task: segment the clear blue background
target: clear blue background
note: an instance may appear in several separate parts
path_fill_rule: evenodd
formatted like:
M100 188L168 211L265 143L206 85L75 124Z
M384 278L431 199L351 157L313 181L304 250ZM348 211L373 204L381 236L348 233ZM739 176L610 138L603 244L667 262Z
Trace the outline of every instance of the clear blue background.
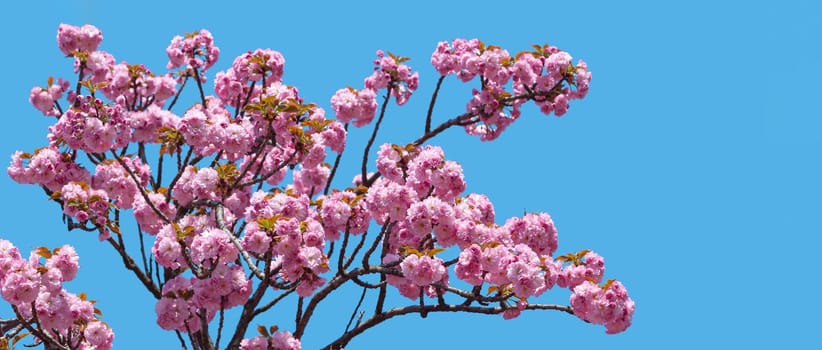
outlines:
M487 193L497 207L498 222L527 210L551 212L560 232L560 253L592 248L605 257L608 277L623 280L637 304L633 327L623 334L606 336L603 329L558 312L529 312L510 322L494 316L435 314L424 320L414 315L393 319L367 332L348 345L350 349L548 348L574 346L597 348L785 348L819 343L819 270L822 126L818 102L822 93L821 10L814 1L742 2L691 1L682 3L621 1L607 2L356 2L348 1L298 5L298 1L211 4L207 2L121 2L83 1L2 5L0 24L4 38L0 67L4 126L0 130L0 158L46 145L46 127L52 123L27 103L29 89L54 75L73 79L70 60L62 57L54 42L58 23L95 24L105 33L101 48L130 63L144 63L156 72L165 72L165 48L172 36L206 27L213 33L223 57L210 75L226 68L237 54L260 47L280 50L286 57L285 83L298 86L303 96L326 107L335 89L349 85L361 87L377 48L408 56L421 77L421 88L404 109L390 106L382 141L408 142L420 134L429 97L437 76L428 61L437 41L475 37L517 53L535 43L551 43L587 61L593 74L590 94L563 118L545 117L532 107L496 142L486 144L455 129L432 141L463 165L470 191ZM67 288L89 293L116 332L116 349L176 348L175 335L156 328L152 301L135 279L125 274L110 248L84 232L65 232L57 204L48 202L39 187L18 185L0 175L0 237L10 239L25 252L36 246L75 245L81 256L80 276ZM304 341L305 349L316 349L340 334L355 302L356 291L319 309ZM448 79L435 115L441 121L462 111L473 87ZM263 320L293 329L291 310ZM542 301L567 303L567 292L556 291ZM0 317L8 317L8 307L0 307ZM351 134L361 141L366 132Z

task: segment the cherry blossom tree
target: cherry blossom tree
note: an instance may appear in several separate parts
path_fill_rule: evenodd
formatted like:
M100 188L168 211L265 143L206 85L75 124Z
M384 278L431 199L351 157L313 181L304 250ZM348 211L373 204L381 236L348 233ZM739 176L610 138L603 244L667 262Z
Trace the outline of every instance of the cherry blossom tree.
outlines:
M604 258L590 250L558 255L558 232L547 213L526 213L498 224L493 205L485 194L467 193L462 167L429 141L454 126L484 141L493 141L521 116L522 105L533 102L543 114L565 115L572 101L586 97L591 76L586 63L555 47L541 44L512 56L507 50L471 38L438 43L430 59L439 76L424 120L424 132L412 143L373 145L389 105L403 106L419 87L419 76L402 56L379 51L362 88L347 87L337 90L330 99L335 120L316 104L304 101L297 88L283 83L285 57L272 49L256 49L236 57L229 69L214 74L212 95L207 88L207 74L221 56L210 32L202 30L173 38L167 49L169 72L158 75L143 65L120 62L99 47L104 36L92 26L59 26L57 40L60 50L73 61L76 81L48 78L47 85L31 88L30 103L45 116L54 118L45 148L14 154L7 174L17 182L41 187L49 199L59 204L68 229L91 232L122 257L122 263L156 300L157 325L176 334L182 349L298 349L318 306L345 284L363 289L343 335L329 338L325 349L341 349L354 337L395 316L436 312L494 313L511 320L525 310L555 310L575 315L586 322L604 325L607 333L618 333L630 326L635 305L620 281L604 279ZM84 294L74 295L61 287L78 273L79 258L71 246L35 249L26 260L10 241L0 240L0 288L15 317L0 321L0 350L28 338L48 349L109 349L115 335ZM475 85L463 114L438 122L433 117L440 86L450 76ZM276 308L295 313L294 325L251 327L257 317ZM373 127L364 151L346 150L348 129ZM571 290L570 306L538 303L536 298L555 287ZM193 89L198 101L183 112L173 112L183 91ZM340 174L344 153L360 167L355 174ZM411 301L391 308L389 295L397 292ZM374 298L375 308L366 311L363 302L367 294ZM139 242L139 256L131 256L125 247ZM348 175L349 185L334 187L334 179ZM236 323L227 324L226 312L237 311Z

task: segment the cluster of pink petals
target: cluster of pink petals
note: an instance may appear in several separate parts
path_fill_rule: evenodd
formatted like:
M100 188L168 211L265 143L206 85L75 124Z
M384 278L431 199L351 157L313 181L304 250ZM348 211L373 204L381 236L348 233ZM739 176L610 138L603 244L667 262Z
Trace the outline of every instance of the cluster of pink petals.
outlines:
M39 248L32 251L28 259L23 259L18 249L9 241L0 239L0 293L5 301L12 305L20 321L38 329L52 339L64 342L71 338L71 346L84 349L110 349L114 338L114 333L106 324L98 320L95 314L98 313L91 302L62 288L62 284L71 280L77 275L79 258L73 247L66 245L49 252L47 248ZM40 259L45 257L45 263Z
M284 71L285 59L280 52L269 49L257 49L252 52L250 51L235 58L231 67L226 71L217 72L215 80L215 91L218 97L229 105L235 107L240 105L247 99L259 96L263 88L275 83L281 82ZM261 82L252 88L251 83Z
M407 249L419 247L433 237L439 246L445 248L456 245L462 250L455 268L457 277L473 285L485 283L510 287L514 294L521 299L539 295L555 284L560 269L551 256L557 248L557 232L548 214L527 214L521 218L510 218L504 226L494 225L494 209L487 197L475 194L460 198L466 187L459 164L446 160L441 148L432 146L405 148L394 145L382 145L376 162L384 176L376 180L368 190L365 200L365 210L379 224L394 223L388 237L391 249L387 263L398 261L403 276L389 276L388 283L396 286L403 295L412 299L418 297L421 289L429 296L437 294L430 284L437 282L447 285L447 272L441 259L421 252L408 253ZM339 228L349 208L329 210L342 217L327 216ZM339 208L337 202L332 202L335 208Z
M240 350L268 350L272 349L283 350L301 350L301 344L299 340L293 337L291 333L287 331L278 331L269 337L259 336L242 340L240 346Z
M166 67L171 69L183 66L200 70L204 72L214 65L219 57L220 50L214 43L211 33L202 28L199 32L190 33L185 36L175 36L167 48L166 52L169 58L169 62ZM202 75L200 79L204 81L205 77Z
M373 74L366 78L364 82L366 89L370 89L376 91L385 88L391 88L391 95L395 97L395 101L399 105L405 104L413 93L418 88L419 80L419 76L418 72L411 72L411 67L402 63L408 59L389 54L387 57L382 50L378 50L376 54L378 58L374 62L375 65Z
M477 76L481 76L481 87L472 91L472 99L467 103L466 111L472 115L481 117L479 122L465 126L467 133L474 135L479 135L483 141L496 139L512 122L519 118L521 105L528 100L533 100L544 114L564 115L568 110L570 100L584 98L588 91L591 75L584 61L579 61L577 65L572 65L570 54L552 46L539 47L533 52L522 52L512 57L505 49L494 46L487 46L477 39L455 39L451 44L440 41L431 57L431 62L439 73L444 76L453 74L466 83ZM513 80L512 88L507 86Z
M571 296L570 301L576 315L583 320L596 324L604 324L606 328L606 333L613 334L621 332L625 330L630 326L635 308L635 303L628 295L627 291L619 281L612 281L601 287L597 284L590 281L586 281L581 284L573 288L573 293Z
M203 278L178 276L170 280L163 286L162 297L155 305L155 311L157 315L157 322L160 327L167 330L175 330L183 332L200 329L200 315L204 315L209 323L219 309L229 309L246 302L251 292L251 281L247 279L241 266L220 264L215 267L207 278Z
M109 160L98 164L92 177L90 186L96 189L104 190L117 208L126 209L132 208L132 204L136 196L140 196L140 189L134 179L136 178L141 188L146 187L151 176L151 171L148 165L141 162L139 158L123 157L123 162L128 169L124 168L120 163L113 160Z
M53 192L61 190L63 186L73 181L80 182L91 182L91 175L87 170L72 160L70 154L66 153L61 153L57 147L53 146L38 149L32 154L20 152L15 152L12 156L11 163L7 170L8 175L16 182L26 184L37 184L43 186Z
M414 284L419 287L424 287L432 283L441 281L447 275L443 260L437 257L431 257L426 255L410 254L400 262L400 268L403 273L404 277Z
M90 153L104 153L112 149L125 147L131 140L131 128L126 113L120 104L108 104L99 99L89 96L76 96L74 100L70 101L75 106L66 111L53 126L49 127L49 139L53 145L65 144L74 150L83 150Z
M276 277L286 282L297 284L296 292L301 296L309 296L326 281L320 275L329 270L328 258L323 251L326 242L325 229L320 221L315 207L309 205L310 201L306 194L293 191L281 192L273 194L257 190L251 197L250 203L245 212L245 219L248 223L246 233L241 242L244 249L259 256L271 255L275 262L273 268L279 268L279 273Z
M160 135L160 129L164 127L175 129L179 128L180 117L167 110L162 109L157 105L153 104L146 109L136 111L129 114L129 123L133 130L131 140L132 142L151 143L156 143Z
M361 91L350 87L337 90L331 100L331 104L337 118L344 123L352 122L357 127L361 127L370 123L375 116L377 107L376 96L378 90L388 88L398 105L404 105L419 85L419 72L412 72L410 67L402 62L408 59L391 55L386 56L382 50L377 50L377 58L374 62L374 72L363 81L365 86Z
M561 271L557 277L557 285L562 288L572 289L586 281L592 281L595 283L599 283L603 280L605 269L604 259L599 255L592 251L588 251L583 257L584 260L566 265Z
M47 116L59 116L59 111L55 106L55 102L62 98L62 94L69 90L69 82L61 78L60 77L56 83L52 83L46 87L40 87L36 86L31 89L29 97L29 102L38 110Z
M64 24L60 24L58 28L57 39L58 47L65 55L69 56L73 55L77 51L90 52L95 51L103 39L102 32L94 26L87 24L81 27Z
M164 224L166 223L160 215L155 210L160 211L167 218L173 218L176 213L176 207L173 202L166 201L165 194L154 192L147 192L146 195L153 206L148 203L142 195L135 195L132 204L134 216L141 230L146 233L153 235L157 234Z
M181 119L177 127L184 137L187 143L199 154L205 156L222 150L228 159L235 160L248 152L254 140L253 124L246 119L232 120L228 111L222 107L220 99L207 99L208 108L205 108L199 104L187 110Z
M192 201L196 199L211 200L215 200L219 199L217 186L219 181L217 170L209 167L198 169L194 166L188 166L182 173L173 191L173 197L179 205L183 206L187 205Z
M64 213L82 223L90 221L101 229L100 240L108 239L108 231L104 228L108 222L109 202L108 194L104 190L91 188L89 185L83 182L71 182L62 187L60 192L60 196L63 203L63 209Z
M376 92L371 89L358 90L350 88L339 89L331 99L331 105L338 120L344 123L353 122L354 126L361 127L370 123L373 119L377 111Z
M101 85L100 90L106 98L126 106L145 106L152 105L163 106L166 100L176 93L177 80L169 73L165 75L156 76L149 70L142 65L129 65L126 61L118 64L113 64L113 57L107 59L94 66L86 59L86 66L93 72L92 81ZM90 58L96 58L93 54Z

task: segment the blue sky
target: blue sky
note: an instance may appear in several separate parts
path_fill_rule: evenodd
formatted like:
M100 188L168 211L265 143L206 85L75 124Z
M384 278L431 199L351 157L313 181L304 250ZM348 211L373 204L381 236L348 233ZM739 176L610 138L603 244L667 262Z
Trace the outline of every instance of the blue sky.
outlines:
M381 142L405 143L419 136L428 100L437 76L428 59L438 41L474 37L516 52L547 41L586 61L593 74L590 94L561 118L545 117L532 107L496 142L484 143L455 129L432 141L463 166L470 191L488 194L496 206L498 221L527 211L548 211L559 228L560 253L592 248L605 257L608 277L623 281L637 305L633 326L621 335L605 336L604 329L556 312L530 312L513 321L474 315L404 316L371 329L349 345L351 349L479 348L547 348L570 346L630 348L776 348L815 343L821 305L815 301L822 204L822 121L817 102L822 91L821 9L813 1L739 2L735 6L712 1L666 2L501 2L363 3L343 2L309 5L257 3L216 6L198 3L144 1L127 3L85 1L4 5L0 26L6 34L0 67L4 67L2 90L6 126L0 129L0 157L9 157L16 150L30 151L46 144L47 120L27 103L28 91L51 75L71 78L71 61L62 57L54 42L58 24L96 24L105 34L101 48L130 63L144 63L156 72L165 72L165 48L172 36L207 27L223 53L211 76L244 51L270 47L286 55L285 82L299 87L302 96L327 108L333 91L348 85L360 87L378 48L413 58L409 64L420 72L421 87L405 108L390 106ZM153 304L136 280L125 274L110 248L84 232L65 232L57 205L47 201L40 188L15 184L4 173L0 178L0 235L25 251L37 246L75 245L81 257L81 270L69 290L89 293L115 330L115 349L178 347L174 335L155 327ZM357 295L345 294L319 311L303 342L305 349L316 349L341 333L353 306ZM452 78L445 82L436 115L442 120L462 112L472 88ZM269 318L289 330L292 310ZM567 304L567 293L558 290L541 300ZM8 317L8 308L0 305L0 317ZM365 132L351 134L362 142Z

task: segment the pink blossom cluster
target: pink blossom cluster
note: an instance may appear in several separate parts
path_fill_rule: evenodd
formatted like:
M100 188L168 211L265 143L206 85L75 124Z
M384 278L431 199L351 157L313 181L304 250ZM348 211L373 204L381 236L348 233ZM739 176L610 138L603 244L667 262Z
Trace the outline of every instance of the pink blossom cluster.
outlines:
M219 199L218 190L217 186L219 182L218 172L214 168L208 167L199 169L194 166L188 166L183 171L173 191L172 195L179 205L183 206L187 205L192 201L196 199L215 200Z
M70 281L77 275L79 258L73 247L66 245L52 250L42 247L33 250L28 259L24 259L17 248L9 241L0 239L0 294L13 308L18 320L35 328L38 332L32 335L40 342L48 342L54 345L62 345L80 349L110 349L115 335L108 326L97 318L99 311L94 308L92 301L86 300L84 295L76 295L63 289L62 284Z
M410 59L403 57L397 56L390 53L386 56L382 50L378 50L376 54L378 58L374 62L375 65L373 74L366 78L364 83L366 89L370 89L376 91L385 88L391 88L391 95L395 97L395 101L399 105L405 104L413 93L418 88L419 80L418 72L411 72L411 67L403 63Z
M108 222L109 204L108 194L104 190L91 188L89 185L83 182L71 182L62 187L60 192L60 196L63 203L63 213L82 223L89 221L100 228L100 240L108 239L108 231L105 227Z
M219 57L220 49L214 45L213 37L209 31L202 29L198 32L189 33L184 36L175 36L167 48L166 52L169 58L169 62L166 67L171 69L183 66L204 72L214 65ZM200 76L201 80L205 82L205 76Z
M65 144L75 150L83 150L89 153L104 153L112 149L125 147L131 140L131 129L126 113L120 104L106 104L100 99L88 95L86 96L74 96L73 107L66 111L53 126L49 127L49 139L54 146Z
M387 57L382 50L378 50L376 54L378 58L374 61L374 72L364 80L365 89L357 90L351 87L338 90L330 100L337 119L345 123L352 121L357 128L369 124L374 118L377 107L376 96L378 90L388 88L398 105L404 105L419 85L419 72L412 72L410 67L404 63L408 58L396 56L389 53Z
M99 89L105 97L119 104L127 109L134 109L128 107L139 107L144 109L151 105L163 106L166 100L175 94L177 81L171 74L155 75L143 65L131 65L126 62L116 63L114 57L110 53L96 50L102 40L102 34L98 28L90 25L79 27L65 24L61 24L58 30L58 43L62 51L70 56L74 56L75 72L79 72L91 84L90 89ZM50 105L61 97L49 87L50 96L45 95L42 90L35 95L35 87L32 91L30 100L38 109L49 115L58 115L50 110ZM207 35L200 35L199 39L184 43L178 42L178 51L182 54L183 49L190 49L198 53L202 51L192 47L198 44L205 44ZM219 50L215 48L208 47L210 57L215 60ZM66 91L68 87L61 86L62 90ZM74 100L70 94L69 99ZM80 93L76 90L73 94Z
M441 259L424 251L433 252L434 242L442 248L457 245L462 250L456 268L457 277L474 285L485 283L508 287L521 299L540 294L554 285L560 269L551 256L557 248L557 232L548 214L527 214L521 218L510 218L504 226L494 225L494 209L487 197L475 194L460 197L466 186L460 165L446 159L441 148L432 146L402 148L395 145L382 145L378 154L378 168L384 176L376 180L368 190L365 200L365 208L378 224L393 224L388 237L391 250L384 263L398 262L403 276L388 276L388 282L398 288L402 294L410 298L418 298L421 286L429 296L436 293L431 284L437 282L447 285L447 272ZM416 247L428 247L421 251Z
M166 128L169 130L175 130L179 128L180 121L180 117L169 111L161 108L156 104L152 104L147 108L135 111L128 115L130 125L132 129L132 134L131 141L141 143L154 143L158 142L162 129Z
M283 350L301 350L301 344L299 340L293 337L291 333L287 331L279 331L267 337L265 336L258 336L242 340L240 346L240 350L268 350L272 349Z
M349 88L339 89L331 99L331 105L338 120L345 123L351 122L357 127L361 127L370 123L374 118L378 106L376 100L376 92L371 89L367 89L357 90L350 87Z
M108 197L117 208L126 209L131 209L136 196L140 196L140 189L138 185L142 188L147 186L151 175L151 171L148 165L141 162L139 158L133 157L123 157L122 160L126 168L115 160L108 160L97 164L94 175L91 180L91 187L97 189L105 191ZM137 179L138 183L131 177L132 175Z
M47 87L40 87L36 86L31 89L29 97L29 102L38 110L47 116L59 116L60 114L54 103L62 98L62 94L69 90L69 82L61 78L55 83L50 78Z
M176 91L177 80L170 73L157 76L143 65L129 65L126 61L114 65L114 58L104 52L99 51L92 54L85 62L86 66L92 73L91 81L100 85L100 90L106 98L116 102L126 108L133 107L142 110L149 106L163 106L167 99L175 95ZM91 59L95 59L101 57L100 61L92 62Z
M174 203L166 200L166 196L162 193L156 192L147 192L146 196L150 199L151 206L142 195L135 195L132 204L134 216L141 230L146 233L153 235L157 234L165 223L161 216L156 211L161 212L167 218L173 218L176 213L176 207Z
M570 301L576 315L583 320L596 324L604 324L606 328L606 333L611 334L622 332L630 326L635 308L635 303L628 295L627 291L620 282L611 280L602 286L590 281L585 281L574 288Z
M231 119L229 112L220 105L221 101L214 99L208 99L208 109L199 104L187 111L181 119L178 125L178 129L185 138L186 142L199 154L204 156L212 154L218 151L223 151L227 158L234 160L247 153L252 145L254 135L251 123L244 119L235 121Z
M557 285L564 288L572 289L586 281L592 281L599 284L603 279L605 270L604 259L599 255L592 251L583 251L582 257L572 257L569 259L558 258L559 261L563 261L570 260L570 263L563 267L557 278Z
M103 38L102 33L99 29L92 25L87 24L80 27L64 24L60 24L58 28L57 37L58 48L66 55L70 56L74 55L77 51L87 52L92 52L96 50Z
M472 99L467 103L466 112L479 117L479 121L465 126L467 133L474 135L478 135L485 141L494 139L519 117L521 105L526 101L533 100L543 113L547 115L553 112L556 116L562 116L567 112L570 100L584 98L588 91L591 74L587 69L585 62L580 60L577 65L573 65L569 54L553 46L535 46L534 52L521 52L512 57L506 50L496 46L487 46L478 39L455 39L451 44L440 41L431 57L431 63L442 76L453 74L465 83L480 75L481 87L472 91ZM512 80L512 88L507 87Z
M194 332L200 329L201 318L204 318L206 322L210 322L219 310L232 308L245 302L251 294L251 281L247 279L241 266L220 264L213 269L208 276L203 278L193 277L189 278L179 275L170 280L163 286L162 297L155 305L155 311L157 315L157 322L160 327L167 330L175 330L183 332Z
M280 270L276 277L288 283L296 283L296 291L301 296L308 296L325 283L325 279L319 276L329 270L328 258L323 251L326 242L325 231L316 211L316 207L310 206L309 197L305 194L292 191L273 193L258 191L251 196L250 204L245 211L246 233L242 240L242 245L245 250L260 256L271 254L274 263L272 268Z
M237 259L239 252L229 237L229 233L218 228L214 214L209 215L201 215L189 214L174 222L163 224L158 231L151 251L159 264L172 269L176 269L185 266L196 268L203 268L212 269L216 266L233 262Z
M67 153L61 153L57 147L53 146L36 149L33 154L18 151L13 154L11 163L7 170L8 175L16 182L26 184L38 184L53 192L62 190L63 186L71 182L85 182L87 183L91 181L91 175L85 168L73 161L71 154Z
M235 107L242 105L244 101L253 97L258 97L265 88L274 83L281 83L283 75L285 60L280 52L269 49L255 49L235 58L231 68L226 71L217 72L215 80L215 91L218 97L229 105ZM260 81L260 85L255 84Z
M371 218L366 207L366 202L352 190L336 191L329 195L325 196L321 196L319 200L322 204L318 211L327 240L336 240L340 238L340 233L346 231L352 234L361 234L367 231Z

